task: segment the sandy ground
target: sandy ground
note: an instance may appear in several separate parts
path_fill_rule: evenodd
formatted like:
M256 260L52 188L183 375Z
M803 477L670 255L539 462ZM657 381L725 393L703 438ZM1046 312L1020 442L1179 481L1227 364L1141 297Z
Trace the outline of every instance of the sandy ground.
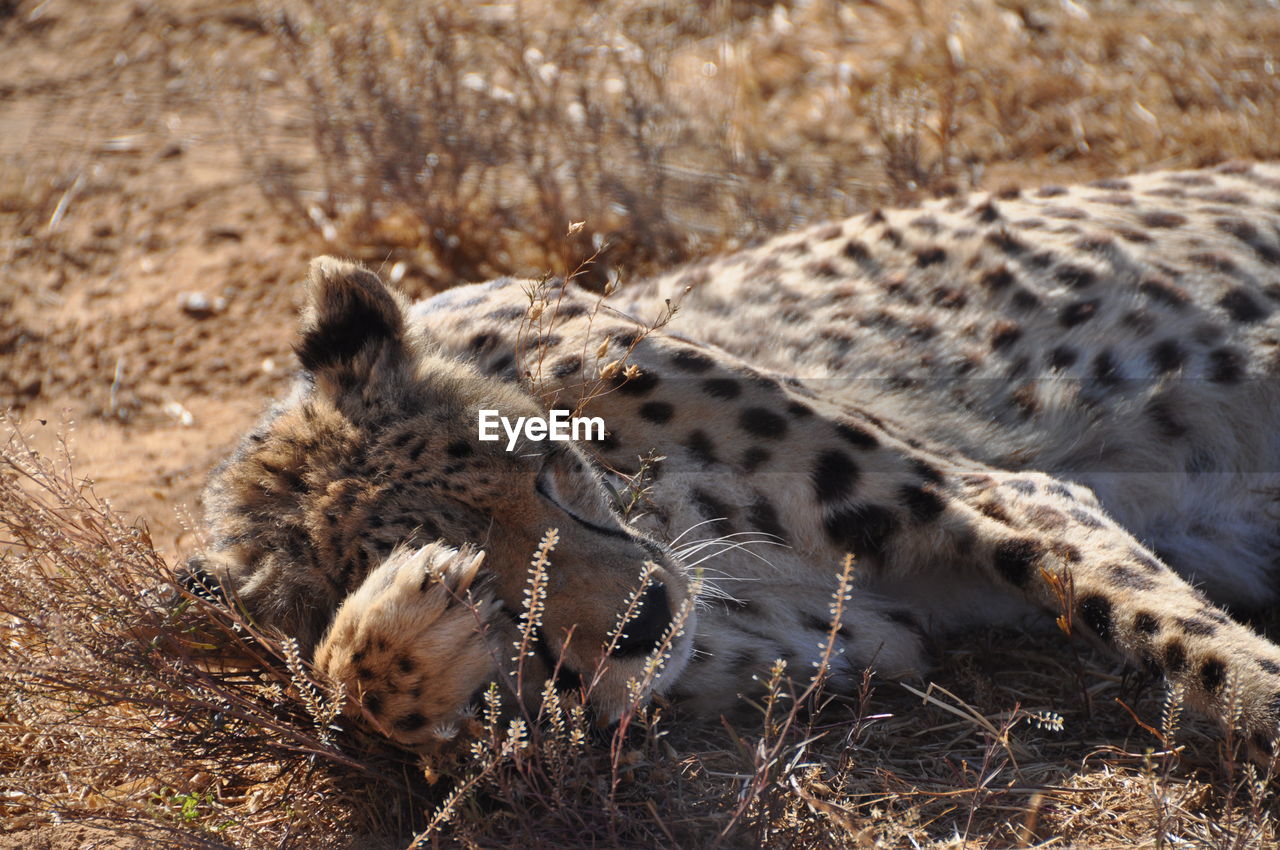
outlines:
M237 95L243 69L254 66L263 98L273 97L268 38L248 10L206 0L157 3L95 2L90 16L84 3L52 1L13 8L0 2L0 406L10 407L39 433L38 446L51 446L62 423L68 423L78 469L125 514L145 516L159 548L172 559L193 546L184 516L197 514L197 496L208 469L288 378L296 284L309 256L319 250L306 233L286 226L254 183L237 145Z

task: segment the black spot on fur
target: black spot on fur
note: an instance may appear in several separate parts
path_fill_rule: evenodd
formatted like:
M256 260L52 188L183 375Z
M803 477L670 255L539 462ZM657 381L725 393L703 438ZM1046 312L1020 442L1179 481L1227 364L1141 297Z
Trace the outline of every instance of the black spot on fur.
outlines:
M843 255L847 258L856 262L862 262L870 259L870 254L867 248L862 242L855 240L849 240L842 250Z
M1104 386L1110 386L1116 384L1120 379L1119 366L1110 350L1105 350L1098 354L1093 363L1093 376L1095 381Z
M906 506L914 520L921 523L929 522L937 518L945 510L945 503L933 485L924 485L913 484L905 485L899 489L899 499Z
M647 394L655 388L660 381L659 376L654 373L642 370L630 378L623 378L617 382L618 391L625 395L638 396Z
M760 466L767 462L771 459L771 454L767 449L753 446L744 451L741 460L741 465L748 473L753 472Z
M1092 594L1084 597L1078 602L1078 610L1080 618L1103 642L1111 642L1113 635L1112 604L1108 598L1100 594Z
M703 430L693 430L687 437L685 445L696 461L705 466L719 462L714 450L714 443Z
M689 350L681 350L672 355L671 361L674 366L688 372L697 373L705 372L713 368L714 362L711 358L698 352Z
M1100 255L1107 255L1115 246L1114 241L1108 237L1097 234L1090 234L1077 240L1073 245L1079 250Z
M1004 508L1002 503L995 501L985 501L975 506L978 511L989 518L1006 525L1013 525L1012 519Z
M995 292L1004 290L1015 283L1016 279L1012 272L1005 266L1000 267L986 271L980 278L980 283L989 290Z
M859 557L882 557L889 538L897 529L897 519L890 510L876 505L867 504L850 506L825 516L823 529L835 545Z
M944 475L935 467L929 463L919 458L912 458L909 462L910 467L925 481L934 484L942 484L945 480Z
M1140 591L1148 591L1155 588L1155 582L1147 576L1141 574L1131 567L1121 563L1112 563L1107 568L1110 579L1119 586Z
M638 330L630 329L611 330L608 335L611 340L624 349L630 349L638 342L642 335Z
M1075 350L1065 346L1059 346L1050 351L1048 357L1048 361L1051 368L1058 369L1064 369L1068 368L1076 363L1079 355Z
M512 321L525 318L527 314L527 309L515 306L509 306L496 309L486 314L486 318L502 321Z
M840 271L829 261L811 263L805 268L806 273L812 277L828 279L833 279L840 276Z
M1266 318L1270 311L1249 293L1243 289L1235 288L1230 290L1219 299L1218 303L1235 321L1243 323L1253 323Z
M1171 228L1178 227L1186 223L1187 220L1185 216L1176 213L1161 211L1151 211L1139 216L1143 225L1152 228Z
M1030 579L1033 566L1045 553L1043 546L1035 540L1024 538L1003 541L995 548L993 560L995 568L1005 580L1016 587L1025 587Z
M879 441L872 433L856 425L841 422L836 424L835 428L838 435L852 446L865 450L870 450L879 446Z
M994 233L989 233L984 237L986 241L1008 256L1016 256L1024 253L1027 249L1026 245L1008 230L1003 227Z
M383 697L380 692L373 690L366 690L361 697L361 704L369 713L375 716L379 715L383 708Z
M1215 223L1219 230L1228 233L1250 246L1263 261L1272 264L1280 264L1280 250L1261 237L1256 227L1250 223L1241 219L1233 219L1219 218Z
M968 298L961 290L949 287L941 286L931 291L930 298L931 303L943 309L953 310L962 308L967 304Z
M1000 350L1008 347L1015 343L1022 335L1022 328L1015 323L1007 320L1001 320L993 328L991 338L991 350Z
M1217 629L1216 625L1201 617L1192 617L1188 618L1177 618L1176 622L1186 633L1199 636L1210 636L1216 633Z
M671 420L674 414L674 406L668 402L658 401L650 401L642 405L639 410L639 414L643 419L656 424L663 424Z
M738 423L743 430L755 436L773 439L780 438L786 434L787 428L787 421L781 416L769 409L760 407L750 407L742 410L739 416Z
M582 362L580 357L576 356L571 356L563 359L554 364L551 371L554 378L563 379L575 374L580 373L582 369Z
M447 445L446 452L449 457L457 459L465 458L471 456L473 452L472 446L466 440L456 440Z
M804 404L799 402L790 402L787 408L789 414L796 419L808 418L813 412L811 408Z
M1189 260L1210 270L1225 274L1234 274L1237 270L1237 264L1228 256L1214 252L1198 252L1188 256Z
M739 382L730 378L711 378L703 382L703 389L711 396L719 399L730 400L737 398L741 393L741 386Z
M1209 377L1211 381L1223 384L1233 384L1238 383L1243 379L1245 369L1243 356L1235 349L1224 347L1211 351L1208 356L1209 362Z
M1163 277L1150 277L1141 281L1138 285L1139 291L1153 300L1174 308L1184 308L1190 301L1190 297L1184 290Z
M1034 495L1037 491L1037 485L1033 480L1027 479L1013 479L1005 482L1005 485L1018 492L1024 495Z
M802 612L801 617L804 627L823 634L829 633L831 629L831 623L821 617L809 612Z
M1097 280L1096 273L1086 268L1071 264L1060 265L1055 271L1054 276L1059 283L1074 289L1083 289L1092 286Z
M856 463L846 453L836 450L827 450L818 455L814 463L811 474L816 496L820 502L832 502L848 496L857 482L860 472Z
M919 251L916 255L916 265L921 268L926 267L944 262L947 257L946 251L942 248L934 247Z
M1040 251L1022 259L1022 261L1031 268L1039 270L1047 268L1055 262L1055 255L1050 251ZM1037 219L1037 227L1040 223Z
M1139 550L1133 547L1130 551L1130 556L1137 565L1153 575L1166 573L1166 568L1153 558Z
M1152 348L1150 354L1152 364L1159 373L1165 373L1177 370L1183 366L1185 361L1185 354L1178 342L1172 339L1165 339L1155 344Z
M1100 303L1100 299L1091 299L1076 302L1066 305L1058 313L1058 323L1064 327L1074 327L1093 318Z
M1140 612L1135 616L1133 628L1136 632L1147 635L1153 635L1157 634L1160 628L1158 619L1154 615L1144 612Z
M780 540L786 540L787 536L772 503L762 496L758 496L748 509L747 518L748 523L757 530L773 536Z
M1226 665L1218 659L1208 659L1201 665L1199 677L1204 690L1211 694L1216 694L1222 687L1226 674Z
M1259 668L1265 672L1272 675L1280 674L1280 664L1265 658L1257 658L1256 662Z
M1066 515L1059 511L1044 505L1035 505L1026 511L1025 518L1027 522L1041 529L1048 530L1059 530L1067 527L1068 521ZM1068 544L1059 544L1065 546Z

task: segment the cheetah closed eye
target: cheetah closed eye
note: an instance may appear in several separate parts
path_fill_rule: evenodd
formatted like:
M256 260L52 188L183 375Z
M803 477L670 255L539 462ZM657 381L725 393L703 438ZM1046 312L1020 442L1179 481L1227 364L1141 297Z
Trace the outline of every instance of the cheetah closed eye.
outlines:
M320 664L333 666L327 647L343 646L343 674L361 691L369 721L410 743L448 733L475 686L501 679L530 556L545 528L560 529L543 629L547 664L582 673L603 662L610 672L591 699L607 713L617 711L646 654L667 642L672 658L654 687L700 712L726 711L779 656L801 670L815 661L842 556L857 556L856 588L841 618L835 687L853 688L868 665L889 676L923 671L927 637L972 625L1018 625L1030 612L1059 616L1134 664L1160 672L1204 712L1226 718L1235 706L1254 747L1268 752L1280 718L1280 650L1223 611L1271 608L1280 587L1280 541L1273 504L1280 489L1280 293L1280 166L1246 164L951 200L829 223L625 288L606 309L572 285L554 284L532 336L527 319L531 283L505 279L457 289L409 307L368 272L335 260L316 261L298 349L304 372L293 395L274 410L213 477L206 499L215 545L194 562L231 583L256 613L321 646ZM637 368L592 397L581 412L605 419L606 439L577 445L525 441L513 452L475 437L480 406L525 416L576 403L604 364L623 356ZM604 478L618 488L643 456L659 456L645 514L629 524L613 513ZM470 633L442 594L456 571L477 571ZM638 591L645 611L626 641L604 650L621 607ZM683 297L672 332L644 333L642 318ZM691 566L706 573L701 600L688 619ZM474 564L468 545L486 552L483 568Z

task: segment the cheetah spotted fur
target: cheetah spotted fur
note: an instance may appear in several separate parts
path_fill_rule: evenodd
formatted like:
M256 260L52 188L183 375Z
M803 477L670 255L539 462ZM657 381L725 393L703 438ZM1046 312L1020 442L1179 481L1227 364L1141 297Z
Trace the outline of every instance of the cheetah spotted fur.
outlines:
M509 678L530 557L547 527L558 530L532 677L605 671L589 699L604 714L620 712L649 652L660 647L671 657L652 688L700 713L727 711L777 657L808 671L828 630L828 608L845 553L856 557L856 583L840 624L834 688L855 688L867 666L889 677L925 671L927 641L960 628L1021 624L1038 612L1069 619L1072 629L1177 685L1191 704L1220 719L1237 709L1253 745L1266 753L1280 718L1280 650L1226 613L1270 609L1280 589L1280 384L1280 165L1241 164L953 199L821 225L626 287L605 302L573 285L544 284L547 305L530 321L530 282L499 278L409 305L370 273L333 259L315 261L297 349L304 370L292 395L271 411L212 478L205 499L213 545L191 562L196 574L229 586L255 615L296 635L320 666L348 685L353 711L404 744L424 745L453 735L477 689ZM579 444L479 442L476 412L491 407L510 417L575 406L607 362L635 365L588 400L582 414L604 418L606 440ZM657 457L644 510L627 523L613 510L605 483L621 489L644 457ZM646 334L669 298L680 305L673 322ZM627 600L638 615L606 650ZM692 552L715 555L691 571Z

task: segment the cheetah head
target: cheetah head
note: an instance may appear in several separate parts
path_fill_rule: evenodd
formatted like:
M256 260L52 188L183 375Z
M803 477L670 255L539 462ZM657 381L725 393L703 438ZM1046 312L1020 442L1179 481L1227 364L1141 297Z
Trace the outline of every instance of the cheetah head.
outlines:
M444 353L406 323L404 300L369 271L328 257L313 261L296 353L304 370L289 398L277 405L213 474L204 498L211 546L191 561L192 572L230 588L253 617L294 636L312 653L341 605L396 551L438 542L451 547L474 546L486 555L472 592L491 595L504 616L476 618L489 653L460 652L433 673L439 693L453 693L461 682L508 680L530 577L529 564L548 528L559 532L545 580L545 607L538 627L536 652L523 660L526 694L558 668L562 677L594 682L589 698L599 714L618 716L628 701L628 680L641 678L649 656L679 619L685 628L670 643L670 658L654 684L659 691L679 673L690 653L689 582L670 552L617 517L606 490L582 452L570 442L520 443L507 452L505 442L479 441L478 411L490 408L509 418L546 414L518 384L481 374L469 363ZM633 617L618 638L618 619L629 604ZM401 632L395 641L417 640Z

